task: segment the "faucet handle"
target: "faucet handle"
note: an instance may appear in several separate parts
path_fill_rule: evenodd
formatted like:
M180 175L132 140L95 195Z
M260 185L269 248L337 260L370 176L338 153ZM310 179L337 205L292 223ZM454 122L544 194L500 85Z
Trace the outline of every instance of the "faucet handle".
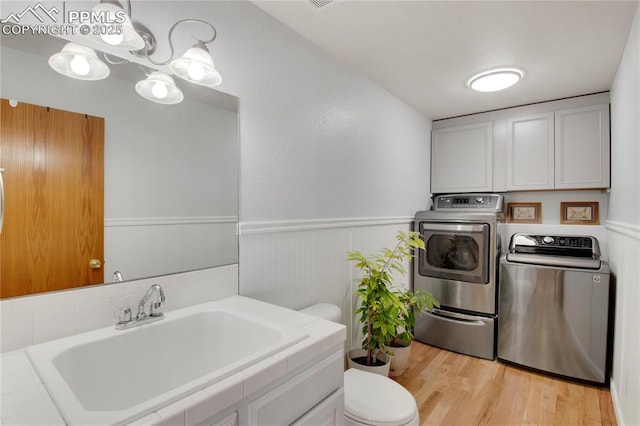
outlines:
M150 305L150 312L149 316L154 317L159 317L165 315L161 312L155 311L161 307L162 303L161 301L155 301L157 302L152 302Z
M116 311L115 313L118 317L118 323L123 324L123 323L127 323L132 321L132 313L130 308L126 307L125 308L121 308Z

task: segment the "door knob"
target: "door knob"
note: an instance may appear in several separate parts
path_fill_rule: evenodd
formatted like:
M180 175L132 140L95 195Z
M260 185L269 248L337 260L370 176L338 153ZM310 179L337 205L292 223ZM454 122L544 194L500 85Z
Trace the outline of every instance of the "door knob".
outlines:
M98 259L91 259L89 263L90 268L93 269L100 269L102 265L102 262Z

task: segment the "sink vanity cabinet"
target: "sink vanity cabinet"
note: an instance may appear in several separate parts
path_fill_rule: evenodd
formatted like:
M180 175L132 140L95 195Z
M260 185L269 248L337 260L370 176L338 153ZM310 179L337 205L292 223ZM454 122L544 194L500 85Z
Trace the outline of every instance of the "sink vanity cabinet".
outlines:
M548 190L586 189L609 188L610 182L609 93L602 93L506 109L433 122L432 141L432 168L431 193L454 192Z
M207 410L207 404L194 404L184 409L184 424L179 417L176 424L205 426L268 425L338 425L343 423L344 409L343 376L343 350L341 346L319 356L311 362L300 367L294 372L272 382L220 412L216 412L217 407ZM225 391L212 399L224 398Z
M4 355L1 362L24 366L20 376L3 374L3 384L30 382L40 393L51 396L50 413L43 417L40 402L27 398L17 406L3 405L3 410L37 414L39 424L175 425L301 425L342 424L344 412L343 382L345 326L241 296L235 296L165 313L164 320L124 330L108 327L31 346L19 352Z

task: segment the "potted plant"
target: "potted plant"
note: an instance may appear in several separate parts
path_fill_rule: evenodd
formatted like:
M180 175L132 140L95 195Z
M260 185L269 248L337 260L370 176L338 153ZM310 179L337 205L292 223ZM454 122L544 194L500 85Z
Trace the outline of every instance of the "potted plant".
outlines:
M362 324L363 339L361 350L356 349L349 352L349 366L371 371L376 369L379 374L387 375L389 370L389 351L386 349L397 334L397 330L405 325L404 319L408 314L407 308L399 293L393 291L392 270L402 274L406 273L403 262L412 259L414 249L424 249L424 243L417 232L407 232L399 231L396 236L397 243L393 249L383 248L376 253L365 256L358 251L348 253L348 260L356 262L355 267L362 271L363 275L358 281L358 286L355 293L361 300L361 304L355 312Z
M415 322L416 314L421 315L425 310L432 312L434 307L440 307L439 303L435 297L430 293L421 289L419 289L414 292L410 290L396 292L399 298L407 310L401 312L401 316L402 326L398 327L396 331L396 335L391 339L388 350L393 351L393 356L390 363L390 376L395 377L402 375L408 366L411 350L411 345L414 337L413 333Z

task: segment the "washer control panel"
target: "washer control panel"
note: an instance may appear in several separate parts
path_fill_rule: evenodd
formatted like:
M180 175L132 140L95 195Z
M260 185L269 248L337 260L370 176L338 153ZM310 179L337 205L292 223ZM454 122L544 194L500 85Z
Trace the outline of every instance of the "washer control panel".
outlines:
M593 236L549 235L513 234L509 247L509 251L513 253L523 253L562 256L587 257L600 257L598 241Z

